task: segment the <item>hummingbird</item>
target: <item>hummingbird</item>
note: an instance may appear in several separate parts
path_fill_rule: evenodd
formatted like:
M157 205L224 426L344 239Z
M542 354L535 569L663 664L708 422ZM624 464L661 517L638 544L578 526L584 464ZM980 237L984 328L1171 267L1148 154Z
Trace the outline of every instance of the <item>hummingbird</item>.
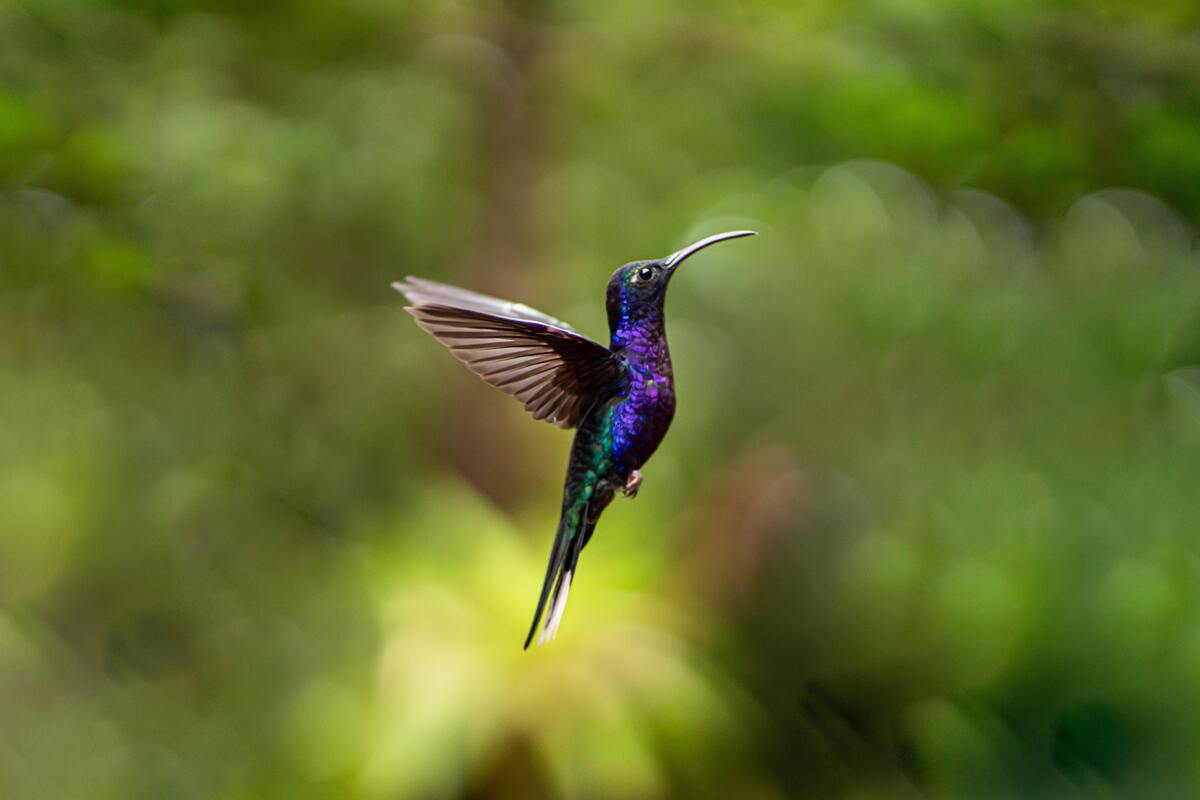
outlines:
M463 364L489 384L517 398L536 419L576 430L566 471L561 512L535 613L523 647L527 650L542 619L538 645L556 638L580 554L591 538L601 514L619 491L628 497L636 496L643 479L640 469L657 449L672 422L676 405L673 369L666 335L664 309L667 287L679 265L695 253L720 242L756 234L745 229L708 236L663 258L626 263L613 273L606 288L606 307L611 339L607 348L563 322L526 305L411 276L391 285L412 304L404 309Z

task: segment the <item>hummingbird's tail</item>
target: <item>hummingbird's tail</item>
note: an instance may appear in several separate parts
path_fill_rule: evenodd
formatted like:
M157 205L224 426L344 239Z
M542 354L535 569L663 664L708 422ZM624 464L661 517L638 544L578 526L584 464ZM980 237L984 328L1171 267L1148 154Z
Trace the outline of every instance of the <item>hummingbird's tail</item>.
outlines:
M538 646L556 637L563 613L580 552L590 537L596 521L587 521L586 508L582 510L565 510L560 519L538 603L524 647L528 649L549 599L550 607L538 639Z

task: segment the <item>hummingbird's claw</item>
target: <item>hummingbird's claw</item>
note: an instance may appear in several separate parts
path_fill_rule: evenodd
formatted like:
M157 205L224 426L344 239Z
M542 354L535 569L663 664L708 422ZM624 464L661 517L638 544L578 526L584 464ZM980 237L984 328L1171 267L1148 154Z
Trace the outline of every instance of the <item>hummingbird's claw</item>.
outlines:
M642 482L643 477L639 470L634 470L629 475L622 490L624 495L631 498L636 497L638 491Z

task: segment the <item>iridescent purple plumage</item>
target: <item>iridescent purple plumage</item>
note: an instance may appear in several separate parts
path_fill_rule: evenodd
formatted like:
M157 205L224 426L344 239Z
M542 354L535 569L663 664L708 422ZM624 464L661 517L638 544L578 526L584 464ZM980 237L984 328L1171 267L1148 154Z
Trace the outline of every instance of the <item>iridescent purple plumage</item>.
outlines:
M549 599L550 604L538 643L556 636L578 560L601 514L619 490L633 496L641 482L640 470L664 438L675 413L674 377L665 330L664 302L667 286L678 265L693 253L717 242L754 234L747 230L709 236L663 259L626 264L611 275L606 300L611 339L607 349L553 318L522 305L415 278L393 285L413 303L409 309L420 325L447 346L455 356L486 381L520 399L535 417L577 429L567 469L561 516L535 615L524 647L528 648Z
M627 367L627 385L623 394L616 399L613 410L612 452L616 474L623 486L629 475L647 461L664 437L675 412L674 377L665 330L664 298L669 273L662 277L660 286L641 291L636 276L639 269L658 270L662 267L634 264L618 270L610 283L607 300L610 313L611 342L610 350L621 355Z

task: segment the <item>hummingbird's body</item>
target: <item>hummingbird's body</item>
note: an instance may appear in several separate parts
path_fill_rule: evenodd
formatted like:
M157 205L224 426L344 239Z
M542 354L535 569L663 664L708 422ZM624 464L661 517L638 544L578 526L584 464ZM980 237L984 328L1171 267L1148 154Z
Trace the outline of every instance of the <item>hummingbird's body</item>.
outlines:
M450 349L452 353L486 381L522 400L535 417L577 429L567 468L561 515L542 590L525 647L529 645L549 598L551 605L538 643L556 635L578 559L601 514L618 491L634 496L641 482L640 470L662 441L673 419L675 408L674 376L665 331L664 303L667 284L676 267L688 256L713 243L753 234L743 230L709 237L664 259L626 264L615 272L609 282L606 300L611 339L608 349L578 333L564 323L522 305L411 277L395 285L414 305L408 308L419 324Z

